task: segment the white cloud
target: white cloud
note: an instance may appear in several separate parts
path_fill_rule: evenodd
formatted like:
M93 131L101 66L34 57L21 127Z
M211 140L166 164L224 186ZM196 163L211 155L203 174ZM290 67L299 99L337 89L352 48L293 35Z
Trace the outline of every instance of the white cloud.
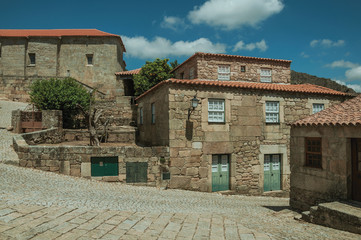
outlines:
M310 46L313 47L319 46L326 47L338 47L346 45L344 40L333 41L329 39L321 39L319 40L313 40L310 42Z
M304 52L300 52L302 53L300 55L304 58L309 58L310 56Z
M330 64L327 64L326 67L337 68L355 68L359 66L359 64L353 63L349 61L339 60L337 61L335 61Z
M245 25L254 26L275 14L281 12L284 6L281 0L208 0L203 5L194 7L194 10L190 11L187 18L194 24L199 24L204 23L216 27L220 27L229 30L238 28Z
M347 87L351 88L357 92L361 93L361 85L357 84L347 84L346 82L339 80L333 80L342 85L348 86Z
M361 80L361 66L360 66L347 70L345 74L348 80L352 81L355 80Z
M170 16L164 16L163 20L160 25L163 29L164 28L170 29L175 31L184 29L188 28L188 27L187 23L186 25L184 19L178 17Z
M253 51L254 49L258 49L263 52L264 50L265 52L268 48L268 47L265 40L264 39L259 42L245 44L243 41L240 41L234 46L233 51L244 50Z
M127 53L130 56L142 59L148 59L161 58L173 56L189 56L197 52L222 53L226 53L226 45L219 43L212 43L209 39L205 38L200 38L194 41L178 41L173 43L169 40L165 38L160 37L156 37L152 40L149 40L142 36L138 37L131 37L121 36L124 42L127 49Z

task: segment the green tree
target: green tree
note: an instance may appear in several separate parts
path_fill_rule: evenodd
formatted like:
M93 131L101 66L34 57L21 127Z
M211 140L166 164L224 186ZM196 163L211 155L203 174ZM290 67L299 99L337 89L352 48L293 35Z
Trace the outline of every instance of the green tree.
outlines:
M133 77L134 83L135 95L139 95L146 91L155 85L162 81L170 78L174 76L169 72L173 69L168 64L168 60L170 59L156 59L156 60L152 62L148 61L146 63L138 74Z
M40 110L62 110L63 116L63 128L71 128L75 127L76 123L77 115L81 113L80 107L88 111L91 99L91 96L84 87L79 84L75 79L69 78L64 79L37 80L33 82L30 88L30 99L33 104Z
M172 68L173 69L177 67L178 65L179 67L179 64L177 60L172 61L174 62L170 62L170 64Z

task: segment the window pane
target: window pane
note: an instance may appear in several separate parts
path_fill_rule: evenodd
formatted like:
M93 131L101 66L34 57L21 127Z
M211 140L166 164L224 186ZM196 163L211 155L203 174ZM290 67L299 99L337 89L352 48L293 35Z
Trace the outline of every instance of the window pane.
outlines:
M211 122L224 122L224 100L210 99L209 98L208 105L208 121Z
M315 103L314 105L313 103L313 114L314 114L323 110L324 110L324 104L319 104Z

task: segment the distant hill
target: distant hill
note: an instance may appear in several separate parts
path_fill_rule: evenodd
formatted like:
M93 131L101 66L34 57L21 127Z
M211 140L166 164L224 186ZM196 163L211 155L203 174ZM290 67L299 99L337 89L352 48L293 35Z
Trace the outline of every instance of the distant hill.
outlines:
M351 94L358 94L352 89L347 87L347 86L339 84L336 82L330 79L324 78L322 78L304 73L298 72L291 70L291 84L302 84L307 83L321 86L329 88L335 90Z

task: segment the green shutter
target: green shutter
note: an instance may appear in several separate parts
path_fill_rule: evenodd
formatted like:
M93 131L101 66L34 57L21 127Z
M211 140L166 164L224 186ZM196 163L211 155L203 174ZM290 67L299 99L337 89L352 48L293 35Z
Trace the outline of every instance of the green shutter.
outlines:
M148 163L146 162L127 162L126 165L126 182L128 183L147 182L147 177Z
M94 177L101 176L117 176L119 175L118 158L119 157L91 157L91 176L96 176Z

